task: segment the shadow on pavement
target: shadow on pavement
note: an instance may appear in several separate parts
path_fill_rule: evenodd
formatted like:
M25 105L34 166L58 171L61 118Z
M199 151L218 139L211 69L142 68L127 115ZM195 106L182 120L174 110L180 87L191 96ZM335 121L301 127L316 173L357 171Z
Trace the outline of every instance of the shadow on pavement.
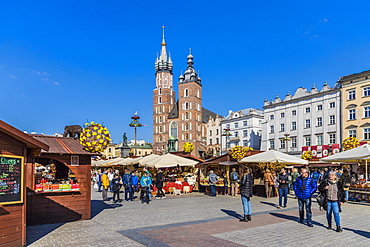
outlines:
M270 213L270 215L280 218L281 218L293 221L298 221L299 219L299 217L295 216L288 215L279 213Z
M368 238L370 238L370 232L363 231L361 230L357 230L349 228L343 228L344 230L351 231L361 236Z
M97 215L102 211L106 209L113 208L122 207L122 204L120 203L114 204L111 202L113 204L108 204L109 202L108 203L104 202L101 200L91 200L91 218L93 218Z
M57 223L53 224L49 224L34 226L28 226L26 230L26 241L27 245L29 245L55 230L65 224L63 223Z
M234 211L225 209L222 209L220 210L230 216L234 217L238 219L242 219L243 217L243 216Z
M370 203L368 202L362 202L350 201L345 202L348 204L357 205L370 206Z
M260 203L268 205L275 207L277 207L277 204L269 202L266 202L260 201Z

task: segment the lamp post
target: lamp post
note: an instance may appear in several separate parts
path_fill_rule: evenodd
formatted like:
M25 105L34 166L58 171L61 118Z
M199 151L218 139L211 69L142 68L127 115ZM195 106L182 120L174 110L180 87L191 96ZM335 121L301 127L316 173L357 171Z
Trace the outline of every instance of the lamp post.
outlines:
M233 134L230 133L230 129L229 128L225 128L224 131L221 136L225 136L225 152L227 151L228 137L229 137Z
M136 114L139 114L136 112L135 111L134 116L131 117L132 120L130 124L129 125L129 126L134 128L134 137L135 153L135 157L137 154L137 129L138 127L142 127L143 126L139 121L140 117Z
M286 154L288 154L288 141L289 141L292 139L288 137L291 135L287 133L285 135L284 133L284 138L283 139L285 142Z

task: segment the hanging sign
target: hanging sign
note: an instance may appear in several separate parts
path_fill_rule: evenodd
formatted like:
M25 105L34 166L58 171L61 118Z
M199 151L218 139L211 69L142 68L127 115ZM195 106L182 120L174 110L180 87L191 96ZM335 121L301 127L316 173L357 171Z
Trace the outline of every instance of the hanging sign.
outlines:
M1 155L0 158L0 204L10 204L23 203L23 174L24 158L20 156L15 156Z

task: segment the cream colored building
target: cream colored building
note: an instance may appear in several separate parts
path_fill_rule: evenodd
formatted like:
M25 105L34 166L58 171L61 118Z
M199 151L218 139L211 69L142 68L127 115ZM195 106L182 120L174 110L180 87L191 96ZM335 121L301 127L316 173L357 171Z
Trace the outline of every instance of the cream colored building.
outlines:
M210 116L208 121L205 126L206 126L207 149L207 153L209 151L209 156L212 152L209 150L214 150L213 151L213 156L219 156L221 153L221 136L222 132L221 127L221 122L223 119L223 117L216 115L215 119L214 117Z
M116 157L120 157L116 155L116 150L117 144L112 143L111 142L103 152L100 153L108 159L114 158Z
M370 74L370 70L362 72L345 76L340 79L342 86L342 138L344 139L350 136L356 137L360 142L366 142L370 141Z

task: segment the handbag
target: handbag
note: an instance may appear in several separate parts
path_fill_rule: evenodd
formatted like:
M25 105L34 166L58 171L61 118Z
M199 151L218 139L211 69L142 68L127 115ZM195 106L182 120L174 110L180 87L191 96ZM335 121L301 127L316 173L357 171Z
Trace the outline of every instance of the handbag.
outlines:
M271 186L276 184L273 182L275 181L269 181L269 185L271 185Z
M323 211L323 208L325 204L325 196L321 193L319 193L316 198L317 202L319 206L319 210L322 211Z

